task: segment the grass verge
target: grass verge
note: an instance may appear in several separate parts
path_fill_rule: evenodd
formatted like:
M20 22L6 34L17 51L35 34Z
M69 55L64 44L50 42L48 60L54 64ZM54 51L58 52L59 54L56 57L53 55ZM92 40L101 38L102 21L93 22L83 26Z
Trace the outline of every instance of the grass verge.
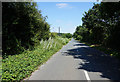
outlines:
M2 55L0 53L0 80L1 82L2 70Z
M51 38L47 41L42 41L44 40L40 41L41 42L37 45L39 46L36 46L34 50L30 51L31 50L27 50L21 54L10 56L7 57L9 58L2 59L2 81L20 81L25 78L30 76L32 72L36 70L38 67L39 66L43 64L45 62L55 53L60 49L62 48L62 46L68 43L70 39L58 37L54 39L51 39Z
M119 59L120 61L120 51L110 48L106 47L102 45L95 44L91 44L87 42L83 42L83 41L81 42L93 48L95 48L105 53L106 54L111 55L109 56L113 56Z

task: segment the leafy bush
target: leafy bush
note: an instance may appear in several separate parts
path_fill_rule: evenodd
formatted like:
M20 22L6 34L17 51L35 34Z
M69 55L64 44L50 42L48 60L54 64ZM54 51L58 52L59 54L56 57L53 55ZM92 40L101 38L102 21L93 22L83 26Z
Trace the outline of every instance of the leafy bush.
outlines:
M75 33L73 35L74 38L78 40L86 40L87 36L86 38L86 35L88 31L88 29L81 26L77 26Z
M78 40L82 40L82 36L80 35L79 35L75 38Z
M21 54L10 56L9 54L8 58L2 60L3 64L2 62L2 81L19 81L30 75L33 71L37 69L37 65L38 66L42 64L46 61L56 52L65 44L70 40L66 38L64 38L58 37L54 39L50 38L49 39L49 40L44 41L42 40L40 41L38 46L36 46L34 50L30 51L31 50L27 50Z
M53 38L57 37L57 33L56 32L52 32L51 34L50 32L50 36Z
M68 33L60 33L59 35L59 33L57 34L64 38L72 38L72 34Z

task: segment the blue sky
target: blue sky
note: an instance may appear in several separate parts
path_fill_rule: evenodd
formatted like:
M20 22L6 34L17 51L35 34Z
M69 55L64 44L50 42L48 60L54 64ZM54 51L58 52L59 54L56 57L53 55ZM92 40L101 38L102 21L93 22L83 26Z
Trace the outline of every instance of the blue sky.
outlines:
M53 32L58 32L58 27L62 28L61 29L61 32L64 33L73 33L75 32L75 28L79 25L82 25L82 21L81 19L83 16L84 12L90 10L88 9L92 8L94 2L37 2L38 7L39 11L40 9L43 16L48 16L47 22L50 24L51 28L50 27L52 33Z

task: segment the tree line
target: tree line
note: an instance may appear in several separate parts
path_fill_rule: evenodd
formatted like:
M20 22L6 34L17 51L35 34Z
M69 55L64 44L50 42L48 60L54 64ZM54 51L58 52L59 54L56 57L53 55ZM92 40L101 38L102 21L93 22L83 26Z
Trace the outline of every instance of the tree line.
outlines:
M94 44L99 44L118 50L120 49L120 38L119 40L120 32L120 27L119 29L120 23L120 2L110 2L112 3L106 2L102 2L99 4L94 4L94 6L86 12L85 12L83 17L82 18L82 22L83 22L82 26L77 26L75 33L73 35L74 38L78 40L84 41Z
M42 39L45 40L49 39L50 35L51 35L50 30L50 26L46 21L47 17L43 17L40 10L37 9L37 4L34 2L3 2L2 5L2 27L3 33L2 35L3 39L3 43L2 52L3 56L6 55L11 55L23 52L26 49L32 49L35 44L36 43Z

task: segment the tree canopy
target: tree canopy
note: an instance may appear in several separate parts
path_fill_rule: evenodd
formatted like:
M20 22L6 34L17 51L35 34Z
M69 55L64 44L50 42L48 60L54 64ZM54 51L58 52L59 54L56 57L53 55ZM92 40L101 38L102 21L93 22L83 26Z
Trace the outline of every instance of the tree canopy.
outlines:
M119 6L120 8L120 2L113 2L109 3L107 2L103 2L99 4L94 4L94 6L86 12L85 12L83 17L82 20L83 23L82 26L79 26L77 27L75 32L73 36L75 36L73 37L79 40L87 41L91 43L100 44L113 48L118 49L120 49L120 42L119 38L120 34L120 27L119 29L120 21L120 11ZM83 30L84 28L84 32Z
M42 39L46 40L47 39L49 38L50 32L50 26L46 21L46 17L43 17L41 13L42 12L37 9L37 4L34 2L3 2L2 5L2 11L3 9L2 14L3 15L2 18L3 25L2 23L3 31L3 55L7 54L11 54L10 55L22 52L25 49L29 49L31 45L32 46L37 42Z

